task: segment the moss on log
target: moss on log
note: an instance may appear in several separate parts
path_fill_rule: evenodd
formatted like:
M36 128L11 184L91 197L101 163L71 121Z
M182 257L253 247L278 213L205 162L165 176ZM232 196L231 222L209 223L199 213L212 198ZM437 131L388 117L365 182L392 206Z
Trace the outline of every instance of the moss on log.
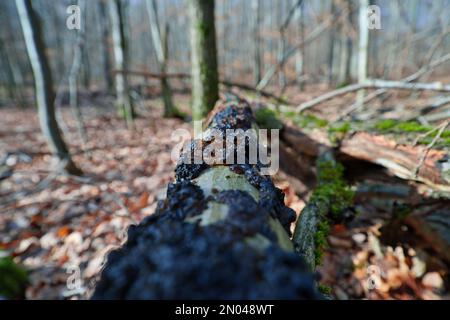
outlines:
M353 204L354 193L347 184L343 177L343 168L341 164L336 162L331 151L325 151L318 157L316 166L317 174L317 185L304 209L303 209L297 222L293 238L295 249L305 260L312 271L321 263L324 250L326 246L326 240L331 223L343 221L346 210Z

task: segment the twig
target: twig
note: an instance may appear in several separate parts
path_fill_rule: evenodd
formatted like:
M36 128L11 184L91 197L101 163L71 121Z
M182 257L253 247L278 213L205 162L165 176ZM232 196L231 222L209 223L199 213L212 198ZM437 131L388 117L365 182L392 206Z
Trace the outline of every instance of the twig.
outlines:
M450 60L450 54L447 54L433 61L419 69L418 71L402 79L401 81L410 82L414 81L418 79L423 75L433 70L434 68L447 61ZM380 89L371 93L364 98L363 101L354 103L347 109L343 113L337 120L339 121L350 114L362 107L366 103L370 101L387 92L387 89Z
M437 130L440 129L440 126L437 126L427 132L423 133L418 135L415 140L414 140L412 145L415 146L417 145L420 140L428 136Z
M438 132L431 142L427 146L423 151L420 159L418 164L413 173L414 180L415 179L416 179L418 175L419 171L421 167L425 161L428 154L431 149L439 139L444 131L448 126L450 124L450 120L448 120L441 125L440 124L440 128ZM430 131L429 134L431 133Z
M294 109L298 112L301 112L318 104L332 99L338 96L363 89L379 88L388 89L411 90L428 90L435 91L450 92L450 85L445 85L439 82L427 83L410 83L403 81L394 81L378 79L371 79L359 84L354 84L326 93L316 98L304 103L299 105ZM450 54L449 57L450 60Z

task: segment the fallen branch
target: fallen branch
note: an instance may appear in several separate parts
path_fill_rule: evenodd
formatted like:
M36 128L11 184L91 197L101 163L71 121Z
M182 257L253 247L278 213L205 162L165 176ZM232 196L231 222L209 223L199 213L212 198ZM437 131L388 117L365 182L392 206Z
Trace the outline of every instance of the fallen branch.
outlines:
M378 79L369 79L362 83L358 84L353 84L327 93L311 100L307 102L301 104L294 109L298 112L301 112L316 105L329 100L338 96L363 89L368 89L379 88L388 89L411 90L426 90L444 92L450 92L450 85L445 85L439 82L427 83L411 83L400 81L394 81Z
M354 194L346 184L343 179L343 167L335 161L332 151L326 149L318 156L316 168L317 185L310 199L300 214L293 237L294 246L297 251L305 260L312 271L321 263L324 249L326 245L326 240L331 223L343 220L344 214L348 207L352 205Z
M296 111L301 112L316 105L341 95L367 88L383 88L367 95L362 102L367 103L380 95L385 93L389 89L418 90L429 90L442 91L438 89L444 86L443 91L450 91L450 86L445 86L439 83L416 83L412 84L408 83L420 78L424 74L432 70L441 64L450 60L450 54L446 54L440 58L433 61L430 64L423 67L415 73L399 81L381 80L380 79L370 80L361 84L354 84L329 92L297 106ZM347 109L347 114L360 107L360 104L354 104Z
M450 192L450 177L446 168L448 153L444 150L439 150L431 149L426 157L416 178L412 177L412 173L415 169L421 158L422 152L427 147L421 146L399 145L394 141L384 136L363 132L357 132L343 137L336 151L337 155L344 156L349 160L354 159L362 160L377 164L385 168L394 175L400 178L408 180L414 180L423 183L436 190ZM310 156L318 157L320 148L327 147L332 148L333 144L331 143L327 132L319 129L315 129L310 132L304 132L293 125L286 125L281 134L281 139L291 146L295 146L295 149Z
M445 129L449 126L450 122L449 120L441 125L440 126L439 130L436 135L433 139L426 147L422 152L419 162L413 172L413 175L414 179L417 179L418 173L426 159L428 154L432 148L440 138Z

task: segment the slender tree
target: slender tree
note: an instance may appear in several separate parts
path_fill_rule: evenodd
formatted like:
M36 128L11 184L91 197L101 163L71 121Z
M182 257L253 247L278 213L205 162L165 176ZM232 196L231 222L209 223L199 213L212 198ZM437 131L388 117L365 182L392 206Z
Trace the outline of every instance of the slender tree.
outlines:
M108 93L113 92L113 84L111 72L111 64L109 51L108 36L109 36L108 29L109 29L108 22L107 9L106 5L105 0L97 1L98 5L100 20L99 18L101 36L102 48L103 68L103 72L105 83L105 88Z
M363 83L367 78L368 51L369 39L368 17L367 13L369 2L369 0L359 0L359 36L358 59L358 83ZM357 94L357 99L358 103L361 103L365 93L365 90L359 90Z
M218 79L217 60L216 37L214 13L215 4L213 0L189 0L189 10L191 21L191 61L192 83L192 113L194 119L200 119L204 117L208 111L212 109L215 103L218 99Z
M253 69L254 85L257 85L261 79L261 37L260 33L261 17L261 0L252 0L252 9L253 13L252 18L252 25L253 41L254 45L253 50L254 50L253 55Z
M304 67L305 49L302 45L298 50L295 57L296 79L300 90L303 91L305 82L303 81L304 71ZM299 38L300 42L303 42L305 38L305 21L304 7L303 3L298 7L297 16Z
M82 144L84 150L86 148L87 140L87 135L81 110L79 103L78 95L79 73L81 65L82 59L82 54L84 50L85 42L86 18L86 0L79 0L78 3L80 6L81 10L80 10L83 15L81 29L76 31L76 39L75 43L73 56L73 60L68 79L69 87L69 94L70 106L73 112L76 119L77 127Z
M16 4L29 58L31 64L34 77L36 98L38 109L39 119L42 131L52 152L62 161L63 167L68 173L79 175L81 171L74 163L71 158L68 148L62 136L55 117L55 113L54 102L55 96L49 63L45 54L45 44L42 35L41 25L37 14L33 8L30 0L16 0Z
M161 35L160 26L158 18L158 12L157 7L156 0L147 0L146 3L150 22L151 32L153 42L153 46L156 52L156 55L159 66L160 71L162 75L167 74L168 54L168 44L169 28L167 23L163 37ZM173 103L171 89L167 78L163 76L160 78L162 94L164 105L164 117L172 117L178 114L178 113Z
M342 24L341 28L344 34L343 34L341 39L340 54L340 61L339 72L338 85L344 85L351 83L351 64L352 58L353 42L352 37L350 34L353 23L353 8L351 0L346 0L345 3L348 11L345 18L344 22Z
M334 75L335 47L335 43L336 33L335 28L331 28L329 34L329 44L327 61L328 65L328 74L327 76L328 86L332 86L334 79ZM332 0L330 6L330 13L332 16L336 16L337 9L335 4L333 0Z
M119 70L127 70L128 64L127 45L125 35L123 9L119 0L109 1L109 5L112 31L114 52L115 68ZM132 102L129 93L129 89L127 73L117 72L115 76L115 81L117 100L117 106L122 116L126 119L127 125L130 129L133 128L134 112Z

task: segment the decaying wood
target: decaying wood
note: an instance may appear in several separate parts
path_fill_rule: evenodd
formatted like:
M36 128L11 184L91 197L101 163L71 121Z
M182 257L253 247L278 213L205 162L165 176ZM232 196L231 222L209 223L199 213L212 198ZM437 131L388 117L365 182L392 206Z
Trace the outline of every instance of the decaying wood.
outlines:
M314 274L309 272L303 260L294 252L288 229L295 218L295 212L284 205L284 194L275 187L269 176L261 175L258 166L248 163L229 165L221 164L219 159L224 159L225 153L214 163L207 164L204 159L198 163L187 163L196 152L204 150L213 143L218 143L210 134L214 129L223 134L228 129L248 129L256 127L248 104L242 101L233 101L219 104L208 117L206 135L193 141L185 146L175 171L176 181L168 185L167 199L160 203L155 213L145 219L137 226L130 228L127 241L122 248L111 253L94 294L93 299L159 299L163 298L216 299L278 299L318 298Z
M429 90L430 91L446 92L450 92L450 85L447 85L440 82L426 83L411 83L400 81L394 81L378 79L370 79L361 83L355 84L350 85L327 93L309 101L299 105L294 109L298 112L301 112L314 106L324 102L332 99L338 96L346 94L352 92L364 89L371 89L375 88L392 89L419 91Z
M383 166L394 175L403 179L414 180L424 183L434 189L441 191L450 192L450 165L447 152L443 150L430 150L422 165L418 171L416 179L414 176L414 171L421 158L422 153L426 146L399 145L394 141L384 136L363 132L357 132L343 138L338 146L337 153L355 159L363 160ZM304 132L292 125L287 125L281 134L282 140L297 150L310 156L317 156L321 146L333 147L326 132L318 129L315 129L310 132Z
M404 219L404 223L413 228L424 240L428 244L442 257L450 264L450 202L447 201L437 206L430 206L427 211L422 208L420 210L416 210L411 213Z
M317 250L321 250L317 246L316 239L316 235L318 231L318 225L326 219L330 209L330 201L327 199L311 199L302 210L296 224L293 240L295 250L303 257L311 271L316 270ZM331 150L323 150L319 156L319 160L327 161L331 163L336 164L334 157ZM318 178L317 184L320 185L328 182L322 181ZM315 176L320 177L320 172ZM321 170L318 167L317 170Z
M307 102L303 103L296 107L296 111L300 112L341 95L360 90L362 89L377 88L378 90L367 95L360 103L356 103L349 107L344 114L344 115L349 113L360 107L361 104L368 102L381 95L387 92L387 89L419 90L449 91L450 86L446 86L440 83L411 83L423 75L433 70L442 64L450 60L450 54L446 54L419 69L418 71L398 81L393 81L377 79L367 80L361 83L349 85L339 89L332 91L326 93Z

